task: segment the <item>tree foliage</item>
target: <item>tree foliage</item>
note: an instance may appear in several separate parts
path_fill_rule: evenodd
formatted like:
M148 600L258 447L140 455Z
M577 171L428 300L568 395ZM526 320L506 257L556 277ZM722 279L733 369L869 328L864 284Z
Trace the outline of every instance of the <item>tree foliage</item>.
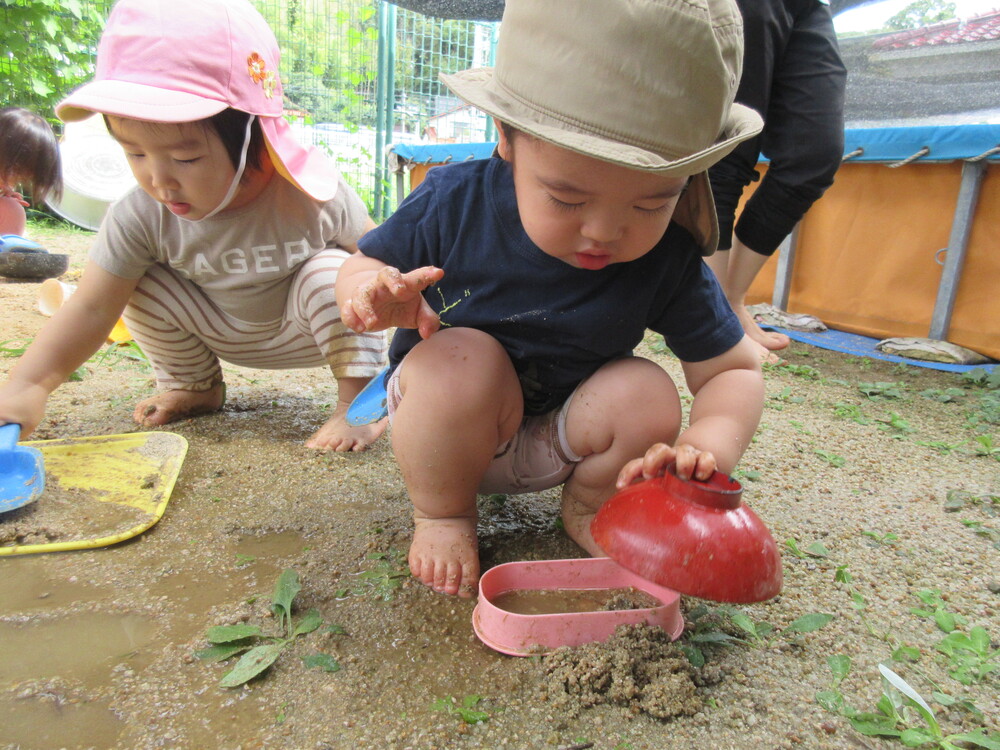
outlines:
M886 30L904 30L920 28L956 17L956 3L943 0L916 0L886 21Z
M0 105L9 106L15 105L31 109L53 118L53 106L73 88L91 77L96 46L110 3L106 0L0 0L0 26L3 30L3 51L0 57Z

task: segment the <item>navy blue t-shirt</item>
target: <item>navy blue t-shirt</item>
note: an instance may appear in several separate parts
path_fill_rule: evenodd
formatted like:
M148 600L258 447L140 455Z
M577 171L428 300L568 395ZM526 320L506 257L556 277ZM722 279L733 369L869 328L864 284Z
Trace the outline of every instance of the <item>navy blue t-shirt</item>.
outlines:
M744 331L689 232L672 222L658 244L642 258L596 270L578 269L541 251L528 237L519 218L510 163L495 157L433 168L390 218L358 240L362 253L406 272L429 264L444 269L444 279L424 292L425 300L441 315L442 326L471 327L489 333L505 347L520 378L527 415L542 414L560 406L579 383L607 362L629 355L649 328L664 335L667 344L680 359L695 362L723 354L741 339ZM415 329L397 329L389 352L393 369L420 339Z

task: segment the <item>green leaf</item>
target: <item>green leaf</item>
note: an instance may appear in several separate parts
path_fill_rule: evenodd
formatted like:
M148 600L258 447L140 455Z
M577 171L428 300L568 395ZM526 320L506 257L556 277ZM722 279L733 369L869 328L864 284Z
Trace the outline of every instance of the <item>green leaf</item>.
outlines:
M834 619L834 615L823 613L813 613L802 616L791 623L785 628L786 631L805 633L817 630L827 625Z
M939 629L946 633L950 633L954 631L956 627L955 616L951 613L942 609L937 609L934 614L934 619Z
M287 643L282 642L263 645L255 647L242 656L232 670L225 674L219 684L223 687L236 687L243 684L257 676L274 663Z
M876 736L899 737L902 731L895 728L895 721L890 717L874 714L869 714L865 713L852 717L849 720L853 728L860 733L867 736Z
M324 629L323 633L346 635L347 633L346 629L342 626L338 624L330 624Z
M279 619L285 632L289 632L291 628L291 614L294 599L301 589L298 574L294 569L285 569L279 577L272 598L272 611Z
M990 644L990 638L986 629L981 626L974 626L969 632L970 643L973 649L978 653L985 655Z
M825 558L829 556L829 551L821 542L812 542L804 551L811 556L816 557Z
M908 747L918 747L934 740L933 736L924 730L917 728L908 728L901 733L899 738L902 743Z
M910 661L914 662L919 661L921 654L920 650L915 647L905 646L901 646L893 651L892 656L893 660L898 661Z
M215 626L208 629L206 637L209 642L215 644L227 643L261 635L262 631L257 625L240 624L239 625L223 626Z
M322 617L320 613L317 609L313 608L306 612L296 625L292 636L296 636L312 632L322 625Z
M756 637L758 634L757 627L748 615L741 613L736 613L731 616L731 621L738 627L750 635Z
M738 640L729 634L719 631L711 631L703 633L694 633L687 637L687 640L691 642L710 643L729 643Z
M972 732L966 733L949 735L948 741L961 741L973 744L988 750L1000 750L1000 734L993 733L986 735L984 729L978 729Z
M699 668L705 665L706 661L705 657L702 651L696 647L681 643L679 647L687 658L690 664L696 668Z
M849 656L840 654L841 655L832 655L827 657L827 662L835 678L839 681L847 677L850 672L852 661Z
M225 660L252 647L252 642L248 642L239 643L229 643L213 645L207 648L195 651L193 655L197 658L211 663Z
M315 668L319 668L326 672L335 672L341 669L339 663L328 654L322 652L301 657L306 668L310 669Z
M815 699L820 706L831 713L839 714L843 706L843 696L839 691L831 690L816 692Z

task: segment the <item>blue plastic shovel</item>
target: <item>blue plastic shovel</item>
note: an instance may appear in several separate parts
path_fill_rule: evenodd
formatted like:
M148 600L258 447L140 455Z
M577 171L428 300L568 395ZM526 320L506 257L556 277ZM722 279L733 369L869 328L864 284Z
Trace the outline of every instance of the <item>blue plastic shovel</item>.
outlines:
M388 414L386 384L389 368L387 366L374 377L355 398L350 405L345 419L349 425L358 426L377 422Z
M38 499L44 491L45 481L44 463L42 453L36 448L17 445L21 425L12 423L0 426L0 513L16 509Z

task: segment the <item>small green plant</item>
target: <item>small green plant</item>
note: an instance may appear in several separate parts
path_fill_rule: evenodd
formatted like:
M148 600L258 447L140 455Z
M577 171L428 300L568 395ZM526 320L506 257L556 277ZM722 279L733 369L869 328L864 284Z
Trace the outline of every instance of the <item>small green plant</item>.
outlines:
M336 593L337 598L344 598L350 596L371 596L386 601L390 601L405 580L409 578L409 573L404 554L397 549L391 549L385 553L373 553L368 555L367 559L376 562L371 569L361 572L357 577L358 581L353 587L340 589Z
M774 408L782 408L780 404L788 403L799 404L805 402L805 397L794 395L791 388L785 385L777 394L771 394L769 398L773 401L779 402L779 404L774 406Z
M813 452L818 456L835 468L843 467L846 463L846 459L830 451L822 449L815 449Z
M825 558L829 556L829 551L821 542L813 542L803 549L798 546L798 541L794 538L790 538L785 541L785 545L789 552L798 558L803 559L808 557L821 558Z
M434 701L431 706L432 710L444 711L457 717L468 724L476 724L488 721L490 717L489 713L476 709L482 700L482 696L466 695L459 704L452 696Z
M734 478L743 479L749 481L756 481L760 479L761 475L761 471L750 469L737 469L734 473Z
M809 365L799 365L788 363L783 363L776 366L775 369L792 374L792 375L810 380L819 380L821 376L819 371L815 368Z
M867 530L862 532L862 534L871 538L878 544L883 545L892 545L899 539L898 535L892 532L888 532L884 534L875 531Z
M0 356L11 358L18 358L24 354L32 341L21 342L10 340L0 342Z
M972 507L981 508L986 514L994 517L1000 515L1000 495L976 495L966 490L952 489L947 492L944 507L945 512L954 512Z
M896 412L890 410L889 417L876 420L882 424L881 429L894 433L894 437L905 435L917 431L909 423L909 422Z
M911 613L920 617L932 618L940 630L946 633L951 633L957 628L965 625L967 621L962 615L953 613L947 609L940 589L921 589L914 594L919 599L923 606L910 608Z
M884 664L879 665L882 682L882 694L873 711L865 712L857 711L848 704L838 687L850 672L851 664L849 657L838 655L827 659L833 675L831 689L816 693L816 701L825 709L848 719L855 731L867 736L897 738L907 747L926 747L941 750L961 750L965 745L955 744L960 742L991 750L1000 750L1000 734L987 732L981 728L971 732L945 735L930 705L900 676Z
M991 435L982 434L974 437L973 439L975 455L983 457L992 457L1000 460L1000 445L994 445Z
M974 626L967 634L956 631L951 632L934 647L949 658L949 675L962 684L967 685L980 682L1000 668L1000 649L991 647L989 634L982 626Z
M968 440L962 440L954 443L950 443L946 441L915 441L917 444L932 448L942 454L947 455L956 450L960 447L968 442Z
M464 298L472 296L469 289L464 290L464 295L451 304L447 303L440 287L436 287L442 303L442 308L438 314L440 319L449 311L462 302ZM452 325L441 320L441 326L448 326Z
M919 395L927 399L942 403L951 403L963 398L967 395L963 389L951 387L944 389L926 389L919 392Z
M237 553L235 556L235 564L237 568L243 568L256 562L256 556Z
M833 406L835 415L840 418L850 419L855 422L863 425L870 424L872 420L864 415L859 405L842 402L838 402Z
M798 618L780 630L770 623L754 620L747 614L730 605L722 605L712 608L700 604L686 614L687 627L682 641L677 643L693 665L699 667L707 663L702 647L710 645L725 645L740 644L762 648L768 647L781 637L788 637L791 641L803 634L823 628L834 619L834 615L822 613L811 613Z
M220 686L230 688L242 685L261 674L273 664L284 650L290 647L299 637L317 630L322 624L321 614L315 609L310 609L295 622L292 615L294 598L302 588L297 574L293 569L287 569L279 576L272 598L272 609L280 635L266 635L258 625L244 624L211 627L205 635L211 646L195 652L196 657L208 662L221 662L242 653L235 666L221 677ZM327 671L337 671L340 667L329 655L319 653L304 659L307 667L319 667Z
M962 374L962 379L967 382L980 387L991 389L1000 389L1000 368L994 368L991 370L981 367L977 367Z
M899 400L904 398L905 383L879 381L870 383L859 383L858 390L870 400Z

